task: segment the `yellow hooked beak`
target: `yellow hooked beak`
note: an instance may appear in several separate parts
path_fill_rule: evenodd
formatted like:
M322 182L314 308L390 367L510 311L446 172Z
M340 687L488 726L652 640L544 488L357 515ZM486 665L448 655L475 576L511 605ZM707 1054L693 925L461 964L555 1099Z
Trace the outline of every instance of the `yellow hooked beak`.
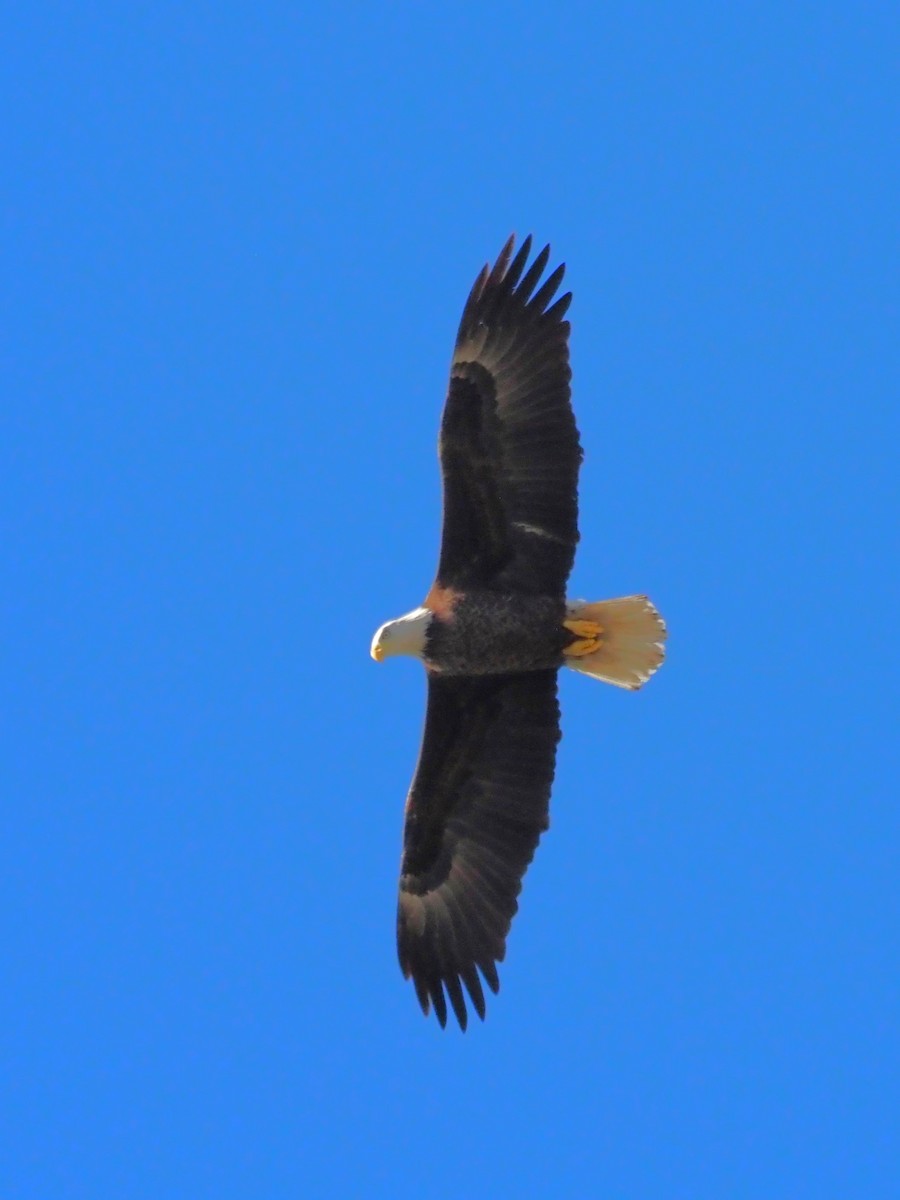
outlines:
M371 648L371 657L378 663L382 662L385 656L383 646L379 643L374 643Z

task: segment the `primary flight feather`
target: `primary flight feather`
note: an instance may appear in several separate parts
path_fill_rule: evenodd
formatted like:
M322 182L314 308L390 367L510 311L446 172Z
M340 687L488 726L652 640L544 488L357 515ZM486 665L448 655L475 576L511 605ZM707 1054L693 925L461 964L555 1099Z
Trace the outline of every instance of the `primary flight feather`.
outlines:
M439 437L444 499L442 537L437 576L421 607L377 630L371 652L376 661L401 653L421 658L429 681L426 718L420 757L406 804L397 925L399 961L427 1016L432 1006L443 1027L449 1003L462 1029L467 1025L466 995L481 1019L486 1014L482 979L494 993L525 870L548 823L549 801L560 732L556 672L564 665L624 688L637 689L656 671L664 656L665 624L645 595L591 603L566 600L566 586L578 540L577 480L582 454L571 404L567 313L572 293L555 298L565 270L561 264L541 283L551 252L547 245L528 266L532 238L527 237L514 257L511 236L492 268L485 266L469 293L457 336Z

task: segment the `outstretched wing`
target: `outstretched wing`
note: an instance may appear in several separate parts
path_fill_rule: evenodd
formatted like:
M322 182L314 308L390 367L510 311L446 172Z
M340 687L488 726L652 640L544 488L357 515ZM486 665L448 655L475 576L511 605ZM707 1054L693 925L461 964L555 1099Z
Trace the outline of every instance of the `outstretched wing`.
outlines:
M496 964L504 958L506 939L525 872L548 821L549 799L560 732L555 670L501 676L445 677L429 672L427 714L420 758L407 802L398 909L398 954L404 976L411 977L424 1013L433 1007L442 1027L448 1017L445 990L461 1028L467 1028L467 1011L461 984L465 985L475 1009L483 1020L486 1006L479 971L495 994L499 986Z
M440 437L444 495L443 531L437 581L440 586L563 596L577 541L577 478L582 455L570 401L567 311L571 292L551 303L565 272L560 264L535 292L550 255L547 245L525 271L532 241L529 236L511 261L514 240L511 236L492 269L485 267L475 282L463 312L455 348Z

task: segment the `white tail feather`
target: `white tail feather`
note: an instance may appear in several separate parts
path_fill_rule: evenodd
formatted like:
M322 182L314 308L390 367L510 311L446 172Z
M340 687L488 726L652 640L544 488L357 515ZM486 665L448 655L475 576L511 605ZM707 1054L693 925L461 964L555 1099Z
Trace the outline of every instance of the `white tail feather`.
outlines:
M566 605L569 618L596 622L601 628L599 648L590 654L565 658L565 664L575 670L619 687L635 690L643 685L657 670L665 657L666 626L658 611L645 595L637 595L597 602L571 601Z

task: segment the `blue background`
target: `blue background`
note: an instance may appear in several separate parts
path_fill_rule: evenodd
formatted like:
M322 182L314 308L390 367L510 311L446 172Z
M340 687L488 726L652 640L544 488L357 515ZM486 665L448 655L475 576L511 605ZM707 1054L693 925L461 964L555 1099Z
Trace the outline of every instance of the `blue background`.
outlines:
M3 33L2 492L2 709L0 1194L7 1200L335 1196L710 1198L896 1196L898 1169L898 380L898 14L895 4L155 4L13 5ZM672 629L668 664L637 697L567 674L552 827L527 878L498 997L466 1036L423 1020L396 966L393 927L402 804L418 748L425 688L417 663L368 659L373 628L421 601L436 563L440 491L434 448L452 338L471 279L512 230L531 231L571 265L574 396L586 451L575 596L650 592Z

